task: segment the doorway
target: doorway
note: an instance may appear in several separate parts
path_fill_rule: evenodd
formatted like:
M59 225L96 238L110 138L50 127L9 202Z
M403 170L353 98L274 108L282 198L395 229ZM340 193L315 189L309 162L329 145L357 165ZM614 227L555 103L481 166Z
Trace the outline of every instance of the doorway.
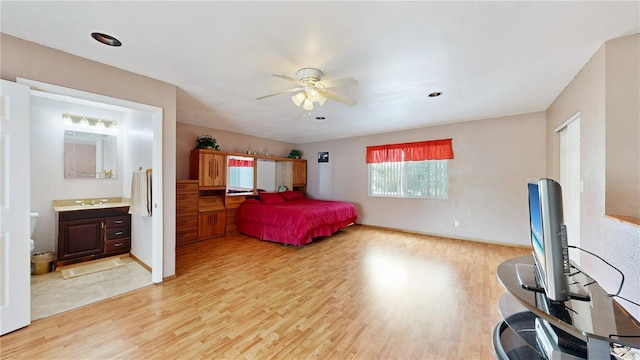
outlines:
M95 190L100 197L108 197L109 193L129 198L133 171L141 167L152 170L151 181L156 191L152 191L152 217L132 216L132 254L151 271L147 284L162 282L162 250L163 244L162 221L163 215L162 202L162 109L146 105L19 78L16 82L31 86L31 128L30 135L32 139L31 192L39 192L31 200L32 211L41 209L34 238L38 243L38 231L46 237L44 248L36 246L35 252L55 250L51 244L55 231L55 216L51 209L51 200L42 194L49 193L48 197L63 199L81 198ZM69 181L63 177L63 161L54 161L64 152L56 151L63 136L63 114L60 104L67 104L68 108L79 109L83 112L96 111L97 116L115 116L122 130L122 137L118 147L122 164L118 168L116 179L84 179L60 185L64 181ZM45 154L53 165L48 165L39 160L36 167L33 161L38 152ZM34 143L33 136L39 136ZM52 166L47 171L45 166ZM44 151L37 147L45 147Z
M560 140L560 181L563 191L563 199L564 219L567 230L567 240L570 245L580 246L580 196L582 188L582 182L580 172L580 113L576 113L556 129ZM575 260L577 264L580 264L580 252L575 253L570 257Z

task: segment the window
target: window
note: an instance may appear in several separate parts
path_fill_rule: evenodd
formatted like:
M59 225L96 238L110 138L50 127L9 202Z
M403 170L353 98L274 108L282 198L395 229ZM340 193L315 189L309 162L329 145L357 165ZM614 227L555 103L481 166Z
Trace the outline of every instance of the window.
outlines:
M369 196L446 199L448 195L448 159L453 159L453 153L451 139L375 146L367 147L367 155L369 186Z

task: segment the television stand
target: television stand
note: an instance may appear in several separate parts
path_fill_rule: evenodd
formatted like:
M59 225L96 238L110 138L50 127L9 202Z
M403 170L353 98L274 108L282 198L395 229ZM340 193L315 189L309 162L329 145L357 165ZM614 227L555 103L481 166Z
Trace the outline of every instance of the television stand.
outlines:
M534 265L533 256L525 256L508 260L500 264L497 269L498 279L507 291L499 300L499 308L504 320L495 327L493 341L496 354L500 359L578 359L582 358L593 359L610 359L611 344L618 344L640 349L640 323L635 319L588 276L582 272L572 275L569 282L589 285L583 287L590 297L588 301L572 299L562 302L550 303L543 292L538 292L525 289L521 284L516 267L527 268L517 264ZM547 323L558 329L558 333L571 337L571 347L586 347L586 356L571 354L562 348L555 352L544 351L547 344L540 344L536 331L536 322L543 324Z
M531 291L544 293L545 292L544 288L539 285L535 275L535 265L530 264L518 263L516 266L516 271L520 285L525 289ZM582 285L578 283L575 283L570 285L570 290L569 295L571 299L583 301L590 301L590 295Z

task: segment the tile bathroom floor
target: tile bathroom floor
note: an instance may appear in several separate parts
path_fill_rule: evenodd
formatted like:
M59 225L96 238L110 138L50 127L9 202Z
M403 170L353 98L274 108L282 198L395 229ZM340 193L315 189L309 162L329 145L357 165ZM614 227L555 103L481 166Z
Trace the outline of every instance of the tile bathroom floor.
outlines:
M126 265L112 269L82 276L65 280L59 271L52 272L45 274L31 276L31 321L37 320L111 297L144 287L152 284L151 273L130 257L120 258Z

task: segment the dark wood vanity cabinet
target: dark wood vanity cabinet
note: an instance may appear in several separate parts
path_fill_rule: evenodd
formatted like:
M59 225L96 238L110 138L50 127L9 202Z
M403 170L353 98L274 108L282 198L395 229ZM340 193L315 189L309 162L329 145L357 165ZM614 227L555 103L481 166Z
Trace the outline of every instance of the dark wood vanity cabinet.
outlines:
M79 262L97 259L110 256L128 253L131 247L131 222L127 207L79 210L58 212L57 257L57 266L63 266Z

